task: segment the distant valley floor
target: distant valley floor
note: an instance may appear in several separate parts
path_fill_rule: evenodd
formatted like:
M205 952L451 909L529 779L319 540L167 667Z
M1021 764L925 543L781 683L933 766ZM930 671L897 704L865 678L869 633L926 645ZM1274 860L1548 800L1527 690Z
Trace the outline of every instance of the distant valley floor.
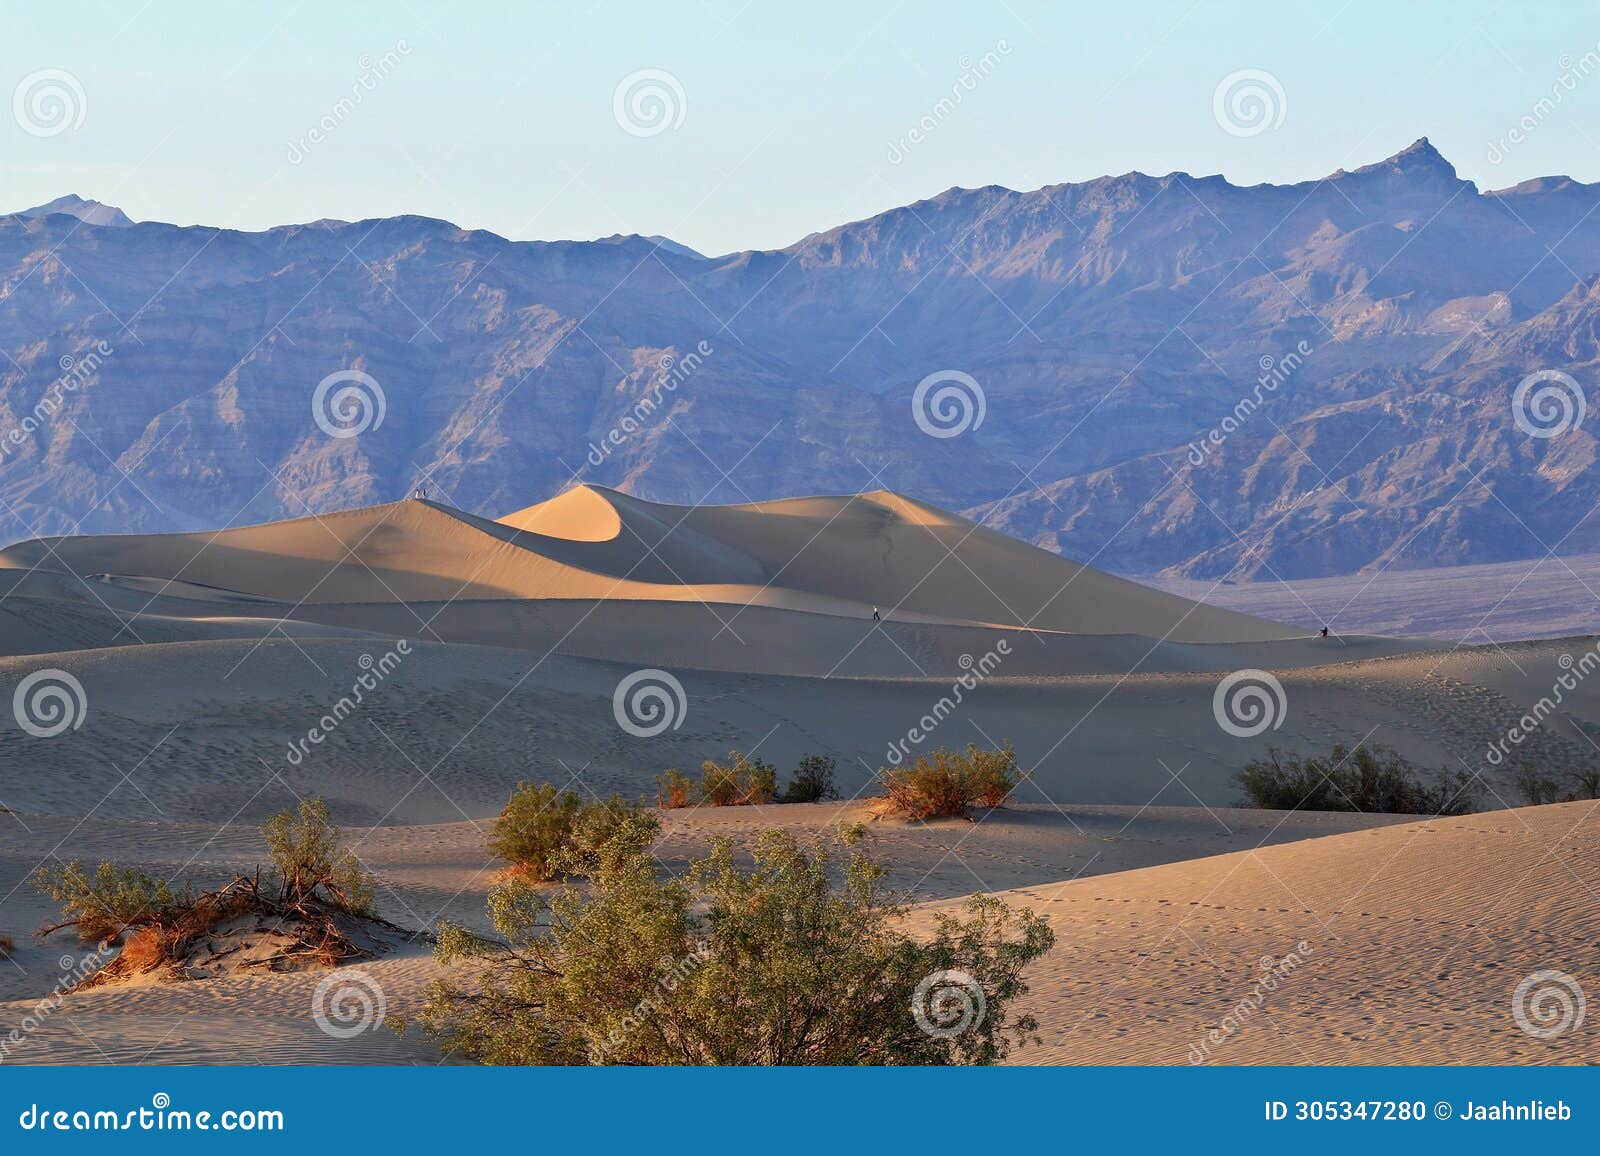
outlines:
M1215 584L1205 581L1143 577L1138 580L1192 600L1312 629L1328 625L1341 634L1422 636L1469 644L1593 634L1600 619L1600 553L1423 570L1391 570L1331 578Z

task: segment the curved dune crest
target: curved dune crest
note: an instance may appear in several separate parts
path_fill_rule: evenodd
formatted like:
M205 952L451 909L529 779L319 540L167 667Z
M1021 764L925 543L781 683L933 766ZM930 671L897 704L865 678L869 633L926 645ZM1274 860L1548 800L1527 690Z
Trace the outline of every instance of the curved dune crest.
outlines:
M255 598L298 604L556 600L634 601L772 607L865 620L876 606L891 621L1017 628L1074 634L1145 636L1175 643L1256 642L1302 637L1304 631L1166 594L1058 557L952 514L887 491L726 506L683 506L654 503L597 486L578 486L553 499L491 521L422 499L211 533L37 539L0 551L0 567L74 572L156 595Z
M583 486L501 520L510 527L537 527L552 536L565 529L570 563L610 572L617 561L603 552L599 544L650 554L679 550L684 568L702 562L764 574L771 587L841 599L938 620L1031 628L1079 634L1135 634L1183 642L1261 641L1303 636L1302 630L1172 596L1054 555L950 513L888 491L721 506L682 506L653 503L599 487Z
M622 533L622 521L616 509L594 486L576 486L556 497L504 516L499 521L503 524L544 536L583 542L601 542L614 540Z

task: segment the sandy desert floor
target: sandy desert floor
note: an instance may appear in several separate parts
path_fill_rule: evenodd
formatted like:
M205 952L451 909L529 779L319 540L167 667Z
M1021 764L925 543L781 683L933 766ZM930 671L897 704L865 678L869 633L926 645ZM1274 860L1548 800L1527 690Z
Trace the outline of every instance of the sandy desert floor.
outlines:
M388 919L421 930L444 916L479 925L495 869L483 849L488 822L520 779L545 780L591 793L647 794L656 773L742 748L789 769L804 752L837 757L845 803L668 812L657 857L676 871L723 835L745 845L769 825L825 835L853 817L888 749L920 726L927 746L1013 741L1026 777L1012 804L967 823L869 823L868 843L919 914L976 892L998 892L1048 915L1059 943L1031 974L1043 1046L1015 1053L1020 1062L1190 1062L1197 1045L1206 1063L1595 1062L1600 1052L1592 1020L1548 1041L1521 1031L1511 1010L1518 981L1535 970L1561 970L1596 990L1600 839L1592 802L1520 809L1508 767L1485 753L1594 651L1595 637L1472 645L1376 636L1330 636L1197 604L1075 565L892 494L691 510L584 487L495 523L422 501L213 534L37 540L0 551L0 692L66 674L82 691L58 735L0 726L0 920L18 948L0 967L0 1035L56 987L73 944L28 935L50 913L26 878L40 863L108 858L203 884L259 860L259 821L308 794L324 796L383 885L378 902ZM311 1018L314 972L93 990L65 997L12 1052L18 1062L438 1062L428 1045L383 1031L332 1039ZM1231 774L1270 745L1307 752L1356 741L1387 743L1418 762L1474 775L1484 814L1446 820L1241 810ZM1600 760L1600 679L1577 678L1515 751L1551 774L1583 770ZM1268 671L1283 692L1262 732L1241 738L1218 725L1219 681L1239 670ZM681 687L668 728L646 737L624 726L618 685L646 667ZM424 942L364 964L395 1014L413 1008L434 967ZM1265 957L1297 963L1236 1025ZM384 674L350 709L332 713L373 668Z
M1600 835L1594 803L1571 803L1440 820L1406 821L1397 817L1170 807L1008 807L970 823L872 823L865 845L892 868L894 885L922 899L914 923L974 892L992 892L1047 916L1059 945L1031 970L1028 1007L1040 1020L1040 1042L1012 1055L1023 1063L1591 1063L1600 1060L1600 1034L1590 1020L1551 1040L1521 1031L1513 1014L1518 981L1542 969L1592 977L1600 922ZM27 1063L437 1063L443 1060L428 1043L381 1029L338 1040L319 1031L311 1015L321 972L92 990L66 998L10 1057ZM482 926L484 897L493 880L478 824L463 822L353 831L361 856L385 881L380 906L395 921L423 927L444 916ZM212 876L253 864L259 842L247 831L92 820L78 828L54 819L0 859L0 882L7 888L69 832L83 852ZM841 821L868 814L860 803L671 812L658 853L666 870L678 870L720 836L745 846L766 827L781 826L823 836ZM2 975L0 1022L25 1018L62 969L62 948L28 943ZM381 985L389 1014L413 1011L435 969L425 943L357 966ZM6 910L42 919L44 909L18 892ZM1266 968L1283 967L1271 991L1251 1002ZM147 858L158 839L167 853Z

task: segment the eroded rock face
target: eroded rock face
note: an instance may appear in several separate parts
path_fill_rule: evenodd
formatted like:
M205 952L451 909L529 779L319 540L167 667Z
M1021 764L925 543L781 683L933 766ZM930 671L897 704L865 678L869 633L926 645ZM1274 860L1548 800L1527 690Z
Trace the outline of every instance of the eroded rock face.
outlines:
M423 485L439 500L494 517L586 480L673 502L761 500L779 495L895 488L1104 568L1210 577L1305 577L1375 567L1468 563L1600 549L1592 421L1555 437L1532 437L1514 421L1512 395L1527 373L1556 368L1590 391L1600 350L1600 189L1557 177L1481 194L1424 140L1385 162L1304 185L1238 188L1217 177L1123 175L1033 191L959 190L804 239L787 250L712 258L643 238L524 244L418 217L283 227L259 234L121 221L103 205L0 220L0 541L69 532L212 528L396 499ZM955 437L932 437L914 420L912 394L926 376L947 369L970 374L984 392L983 421ZM334 437L314 420L318 384L341 370L367 374L383 393L381 425L363 378L333 383L324 401L353 386Z

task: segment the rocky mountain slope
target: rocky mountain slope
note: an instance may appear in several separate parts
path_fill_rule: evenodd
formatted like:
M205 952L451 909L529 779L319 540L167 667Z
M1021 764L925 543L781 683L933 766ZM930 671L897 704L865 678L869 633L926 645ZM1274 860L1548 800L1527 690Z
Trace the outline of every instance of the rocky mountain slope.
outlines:
M1531 436L1515 419L1513 395L1526 374L1559 369L1588 394L1600 352L1600 189L1557 177L1480 193L1424 140L1383 162L1300 185L1237 187L1218 177L1126 175L1033 190L961 189L803 239L787 249L707 258L657 237L523 243L418 217L286 226L260 233L130 222L115 210L74 199L53 212L0 219L0 541L71 532L204 529L396 499L420 486L447 503L494 517L582 480L680 504L894 488L1102 568L1197 578L1302 577L1597 551L1594 419L1552 437Z

